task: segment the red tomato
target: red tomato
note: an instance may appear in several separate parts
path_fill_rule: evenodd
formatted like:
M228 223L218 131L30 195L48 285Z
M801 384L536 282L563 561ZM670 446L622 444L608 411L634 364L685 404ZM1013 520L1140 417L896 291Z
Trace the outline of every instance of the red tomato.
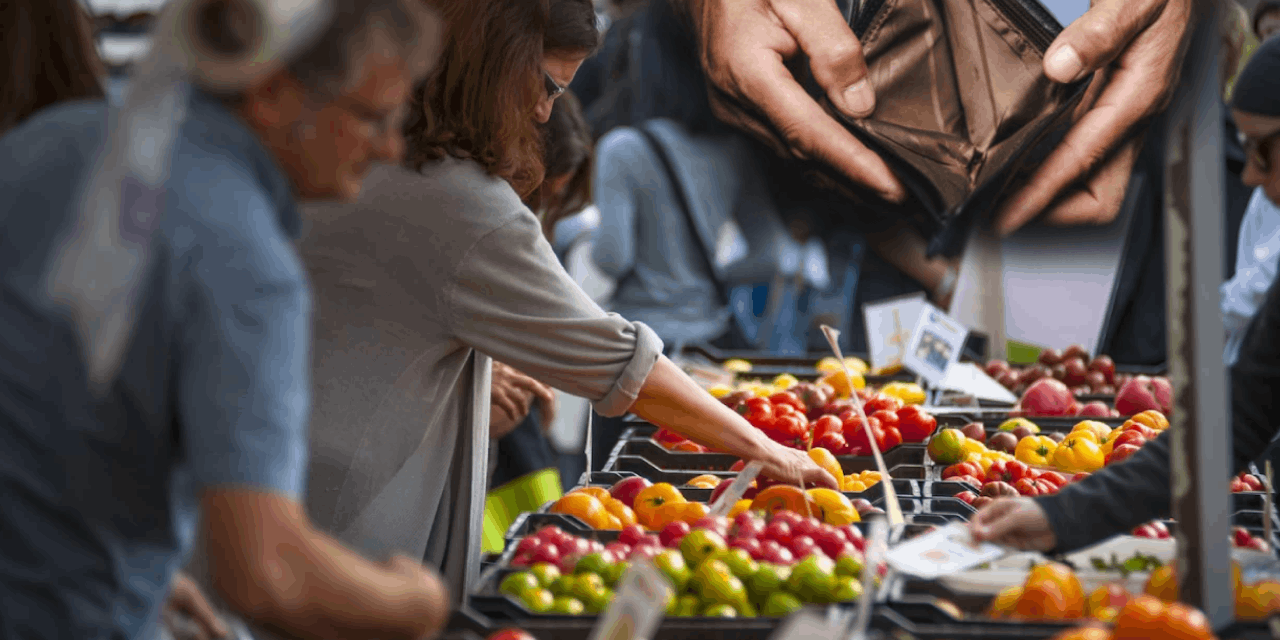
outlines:
M1023 478L1015 483L1014 487L1021 496L1035 497L1041 495L1040 490L1035 481L1028 478Z
M901 431L898 414L896 412L885 410L882 410L869 414L869 417L875 417L885 426L892 426L899 429Z
M1054 485L1058 489L1062 488L1069 481L1062 474L1051 471L1045 471L1038 474L1038 480L1044 480Z
M773 405L767 399L761 398L751 398L738 406L737 410L749 423L758 428L763 428L770 424L773 419L775 414Z
M1015 485L1019 481L1024 479L1035 480L1034 471L1024 463L1017 461L996 460L989 468L986 475L987 481L1000 481Z
M794 406L786 403L776 404L772 405L775 418L797 414L802 412L798 411Z
M978 477L970 475L962 475L960 476L954 476L948 479L954 482L961 482L966 483L976 488L981 489L985 483Z
M1136 429L1129 429L1118 435L1112 444L1113 450L1125 445L1131 445L1137 447L1141 447L1149 439Z
M1142 435L1145 440L1151 440L1156 438L1159 434L1153 428L1140 424L1134 422L1130 422L1128 427L1125 427L1121 435L1132 432L1134 432Z
M1241 475L1241 481L1249 487L1248 491L1264 491L1264 485L1255 475L1246 473Z
M843 426L841 422L837 417L829 415L824 415L812 422L812 428L815 440L828 432L843 434Z
M795 394L789 391L783 391L769 396L769 401L776 406L783 405L788 405L792 407L800 413L805 413L808 409L802 400Z
M1059 487L1055 485L1051 482L1043 479L1038 479L1034 481L1040 495L1049 495L1055 493L1059 490Z
M898 427L905 441L912 442L923 442L937 429L937 421L935 417L917 406L907 406L897 410L898 422Z
M814 446L826 449L835 455L842 455L846 454L849 448L847 443L840 431L830 431L814 437Z
M870 445L861 422L858 416L854 415L842 423L842 432L851 449L859 446L869 451ZM882 428L879 420L873 417L867 417L868 424L873 434L877 433Z
M971 462L962 462L945 468L942 473L941 477L945 480L957 476L969 475L980 478L983 474L980 466Z
M896 411L903 406L902 401L896 398L877 393L864 403L863 408L865 412L869 415L881 410Z
M890 427L884 427L882 430L882 438L878 444L881 451L885 452L903 443L903 438L898 428Z

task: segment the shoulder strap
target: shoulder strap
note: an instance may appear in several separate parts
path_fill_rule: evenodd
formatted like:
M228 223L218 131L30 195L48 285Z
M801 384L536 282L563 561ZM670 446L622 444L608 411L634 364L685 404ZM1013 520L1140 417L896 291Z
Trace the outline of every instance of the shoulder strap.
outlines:
M656 136L642 124L636 127L652 148L664 171L673 184L673 191L678 206L683 213L691 234L708 274L715 288L721 303L728 306L730 301L728 293L719 278L716 270L708 254L707 248L698 231L698 226L693 218L693 212L685 196L680 177L670 161L664 146Z

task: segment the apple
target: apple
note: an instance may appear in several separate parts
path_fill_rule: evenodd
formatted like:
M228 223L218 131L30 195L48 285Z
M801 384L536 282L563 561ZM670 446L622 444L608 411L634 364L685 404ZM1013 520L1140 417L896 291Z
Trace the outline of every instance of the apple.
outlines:
M794 536L791 525L787 522L779 520L776 518L766 526L761 537L767 540L771 540L787 546L789 546Z
M607 544L605 550L605 554L611 554L618 561L625 559L630 556L633 546L619 541L615 541Z
M694 522L692 526L693 529L702 529L715 532L722 537L728 537L731 522L726 516L706 516Z
M1067 377L1065 364L1059 363L1060 364L1053 365L1050 370L1050 377L1060 381L1065 381L1066 377Z
M770 539L761 543L762 551L762 556L761 561L784 566L793 564L795 560L794 556L790 550L777 541Z
M1095 392L1108 384L1107 378L1102 372L1090 370L1086 375L1084 383L1090 387Z
M518 554L527 553L531 554L546 543L542 538L535 536L524 537L518 544L516 552Z
M1233 536L1233 542L1236 547L1245 547L1253 537L1245 528L1236 526L1238 527L1232 527L1231 532Z
M692 573L684 556L676 550L668 549L658 554L653 560L656 568L663 573L678 592L683 591L691 578Z
M748 510L737 515L734 519L730 532L733 537L738 538L759 538L765 527L765 522L760 518Z
M642 477L636 476L626 478L612 485L609 490L610 496L614 499L618 500L629 507L633 508L636 498L640 492L652 485L650 481Z
M662 546L669 548L673 548L679 545L684 537L691 533L691 528L688 523L681 521L673 521L664 526L659 535L659 540Z
M1055 442L1060 443L1066 438L1065 434L1058 432L1050 432L1045 435Z
M1074 400L1067 385L1058 380L1044 379L1036 382L1030 386L1022 396L1019 403L1018 407L1030 415L1043 416L1061 416L1068 415Z
M1054 348L1049 348L1042 351L1039 355L1038 362L1043 365L1052 366L1062 362L1064 355L1062 352Z
M1100 355L1093 358L1089 363L1088 367L1090 371L1095 371L1103 374L1105 380L1109 383L1115 382L1116 373L1114 360L1109 356L1105 355Z
M636 524L630 524L623 528L619 534L618 541L628 545L634 546L647 539L647 533L643 526Z
M1015 452L1019 439L1015 433L1005 432L1000 432L991 436L988 446L991 449L1011 454ZM1030 429L1023 427L1029 431Z
M793 538L790 548L794 555L799 558L804 558L820 550L813 538L807 535L800 535Z
M1167 539L1171 537L1169 530L1163 522L1156 520L1151 523L1152 528L1156 531L1158 538L1163 539Z
M653 559L667 549L655 544L645 543L633 547L628 559L629 561L634 562L640 559Z
M1159 410L1167 415L1171 411L1172 391L1167 379L1161 378L1155 379L1140 375L1133 378L1121 386L1116 396L1115 407L1123 415L1135 415L1147 410Z
M986 433L984 424L981 422L970 422L961 428L961 432L969 439L985 443L986 441Z
M984 368L985 373L990 377L995 378L1002 374L1011 370L1010 364L1003 360L995 359L988 361Z
M1006 388L1011 390L1017 387L1019 383L1019 373L1012 371L1006 371L995 377L995 378L1000 384Z
M1029 385L1039 380L1050 376L1050 367L1040 364L1030 366L1023 370L1019 377L1019 384Z
M804 517L792 526L793 533L793 537L798 536L809 536L811 537L819 531L821 523L816 518Z
M1068 386L1077 386L1085 384L1088 371L1084 361L1078 357L1066 359L1063 364L1065 373L1063 380Z
M532 552L531 559L533 563L542 562L553 564L559 564L563 555L558 546L550 544L545 544L540 546Z
M1079 413L1080 417L1109 417L1111 412L1111 408L1107 406L1105 402L1095 400L1085 404Z
M1026 437L1036 435L1036 432L1026 425L1017 425L1010 433L1019 441Z
M753 559L760 560L763 556L763 543L758 539L753 537L751 538L734 538L729 541L729 547L732 549L741 549L747 552Z
M1159 536L1150 524L1144 524L1134 529L1132 533L1135 537L1151 539L1158 539Z

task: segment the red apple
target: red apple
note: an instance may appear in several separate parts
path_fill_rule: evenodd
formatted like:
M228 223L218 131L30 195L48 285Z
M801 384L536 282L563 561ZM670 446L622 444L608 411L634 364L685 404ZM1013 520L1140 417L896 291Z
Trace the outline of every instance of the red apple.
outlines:
M1064 381L1068 386L1076 386L1085 384L1088 371L1084 361L1078 357L1066 359L1063 364L1065 372Z
M802 535L794 537L789 548L797 558L804 558L820 550L813 538L806 535Z
M1049 348L1044 350L1039 354L1038 361L1041 364L1051 366L1061 363L1064 357L1063 353L1057 349L1053 348Z
M522 539L517 546L516 554L520 554L527 553L531 554L545 544L544 540L535 536L530 536Z
M656 544L645 544L634 546L628 559L633 562L643 559L651 560L664 551L664 548Z
M1019 402L1019 408L1030 416L1062 416L1073 415L1071 412L1074 399L1068 387L1060 381L1051 379L1042 379L1031 385L1022 396Z
M676 521L667 524L661 531L659 535L660 542L664 547L671 548L676 548L681 540L692 530L688 523L681 521Z
M1140 447L1129 444L1117 446L1105 457L1104 464L1108 465L1125 460L1138 451Z
M753 559L760 560L763 556L763 547L761 541L755 538L734 538L729 541L729 547L732 548L742 549L750 554Z
M1029 385L1039 380L1050 376L1050 368L1041 364L1036 364L1029 366L1023 370L1019 377L1019 383Z
M628 506L634 508L635 500L639 493L653 484L644 477L635 476L626 478L614 484L609 490L610 496Z
M1059 363L1050 368L1050 376L1056 380L1065 381L1067 376L1065 364Z
M1085 375L1085 379L1084 383L1092 389L1095 393L1099 392L1098 390L1107 385L1108 381L1103 373L1098 371L1090 371Z
M558 565L561 559L562 555L558 547L550 544L544 544L532 552L531 558L533 562L545 562Z
M647 536L646 530L641 526L637 524L631 524L624 527L619 534L618 541L628 545L634 546L646 540Z
M505 628L497 631L488 636L486 640L535 640L534 636L523 630L515 628Z
M727 537L731 523L727 517L723 516L706 516L694 522L691 529L700 529L712 531L718 534L722 537Z

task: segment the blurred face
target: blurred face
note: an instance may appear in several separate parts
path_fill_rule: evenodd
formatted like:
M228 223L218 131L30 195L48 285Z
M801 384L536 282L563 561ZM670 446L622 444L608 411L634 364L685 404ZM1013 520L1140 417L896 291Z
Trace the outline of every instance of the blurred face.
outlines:
M1280 33L1280 11L1269 11L1260 18L1258 22L1258 34L1261 40L1266 40Z
M353 200L358 197L365 177L373 166L386 162L400 162L405 149L401 126L412 79L404 61L394 54L371 52L364 61L364 72L352 88L333 100L320 102L286 74L279 74L267 87L248 97L247 115L290 178L300 200Z
M1272 202L1280 205L1280 117L1267 117L1235 111L1233 113L1242 136L1247 158L1242 180L1248 187L1260 187Z
M555 99L559 97L572 81L586 56L555 52L544 54L542 69L544 90L535 110L535 119L540 123L547 123L550 118Z

